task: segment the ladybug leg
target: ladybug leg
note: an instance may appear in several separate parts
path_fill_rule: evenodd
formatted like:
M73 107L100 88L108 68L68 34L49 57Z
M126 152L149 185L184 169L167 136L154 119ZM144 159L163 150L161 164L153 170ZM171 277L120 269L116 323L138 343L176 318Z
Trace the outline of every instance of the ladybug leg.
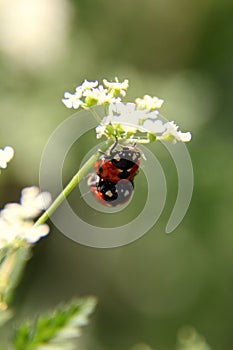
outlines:
M113 152L113 151L116 147L118 144L118 139L116 136L116 140L112 146L110 147L109 152L110 156L112 156ZM107 156L107 153L103 151L100 149L98 149L98 153L102 154L103 155Z
M116 141L115 142L111 147L109 150L109 153L111 157L113 154L114 149L117 147L118 143L118 139L116 136Z
M101 155L106 155L106 152L105 152L100 149L98 149L98 153L103 154Z
M116 136L116 140L113 145L109 148L107 152L105 152L100 149L98 149L98 152L102 155L106 157L107 159L111 159L113 157L114 151L114 150L118 144L118 140Z

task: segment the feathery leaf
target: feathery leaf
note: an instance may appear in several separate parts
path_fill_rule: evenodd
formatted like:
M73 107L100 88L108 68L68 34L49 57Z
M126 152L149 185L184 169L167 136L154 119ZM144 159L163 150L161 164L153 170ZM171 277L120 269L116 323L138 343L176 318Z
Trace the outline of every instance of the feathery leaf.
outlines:
M92 297L74 300L68 304L60 306L52 313L39 316L37 320L34 323L26 322L19 327L16 332L13 341L16 350L74 350L77 348L74 342L81 332L81 328L88 323L88 317L93 310L96 304L96 299Z

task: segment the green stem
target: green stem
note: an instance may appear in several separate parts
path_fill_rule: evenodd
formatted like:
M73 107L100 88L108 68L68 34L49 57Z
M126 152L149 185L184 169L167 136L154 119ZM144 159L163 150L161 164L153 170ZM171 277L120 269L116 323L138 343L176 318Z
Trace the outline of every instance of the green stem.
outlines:
M35 226L41 225L41 224L45 223L48 219L60 205L68 196L77 185L80 181L88 172L93 165L94 163L99 157L100 152L99 151L92 155L91 157L74 176L68 184L64 189L58 196L47 210L42 215L35 223ZM110 141L107 141L101 151L105 151L110 145Z
M130 138L124 142L126 143L124 144L130 144L134 143L139 144L148 144L151 142L147 139L131 138Z

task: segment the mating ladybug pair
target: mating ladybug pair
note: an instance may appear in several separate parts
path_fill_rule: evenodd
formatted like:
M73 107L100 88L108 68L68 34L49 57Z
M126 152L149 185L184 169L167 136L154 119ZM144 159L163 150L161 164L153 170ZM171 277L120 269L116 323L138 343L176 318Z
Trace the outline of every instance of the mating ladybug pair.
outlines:
M89 177L88 184L91 191L99 202L105 205L115 206L127 202L133 193L134 185L134 178L138 172L141 157L141 153L135 146L125 146L119 145L117 140L94 164L94 168L96 172Z

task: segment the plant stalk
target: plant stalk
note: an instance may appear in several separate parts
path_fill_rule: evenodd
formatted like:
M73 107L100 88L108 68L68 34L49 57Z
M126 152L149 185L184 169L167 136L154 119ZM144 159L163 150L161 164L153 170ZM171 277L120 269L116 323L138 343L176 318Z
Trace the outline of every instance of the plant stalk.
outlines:
M90 158L74 176L64 189L58 196L51 205L40 217L35 223L35 226L37 226L45 223L48 219L55 211L60 205L69 195L72 191L78 184L80 181L88 172L93 165L95 161L99 158L100 152L100 150L90 157ZM101 152L107 150L110 145L113 142L107 141L104 146Z

